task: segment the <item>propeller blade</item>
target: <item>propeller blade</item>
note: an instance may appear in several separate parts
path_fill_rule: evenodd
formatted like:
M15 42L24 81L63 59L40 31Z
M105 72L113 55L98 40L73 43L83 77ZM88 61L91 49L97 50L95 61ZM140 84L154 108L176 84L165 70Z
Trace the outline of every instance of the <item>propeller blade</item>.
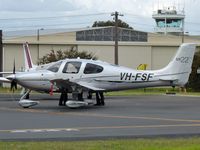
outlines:
M15 73L15 59L14 59L13 72L14 75Z
M11 83L10 90L13 91L13 94L14 92L17 88L17 81L15 79L15 73L16 73L15 70L15 60L14 58L13 69L13 75L14 77L10 78L12 79Z

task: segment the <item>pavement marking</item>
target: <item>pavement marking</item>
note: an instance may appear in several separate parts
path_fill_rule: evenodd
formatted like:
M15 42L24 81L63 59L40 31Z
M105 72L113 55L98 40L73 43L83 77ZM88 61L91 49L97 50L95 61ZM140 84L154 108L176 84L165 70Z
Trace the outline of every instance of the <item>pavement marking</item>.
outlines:
M187 95L175 94L176 95L164 94L167 96L171 96L184 97L190 97L199 98L200 96L200 95Z
M131 126L107 126L91 127L77 127L76 129L82 130L86 130L101 129L123 129L138 128L161 128L176 127L200 127L200 124L171 124L167 125L139 125L133 126L135 125Z
M87 113L71 112L56 112L45 110L40 110L28 108L29 109L15 108L10 108L4 107L0 107L0 110L13 111L23 112L36 113L40 113L56 115L72 115L77 116L92 117L96 117L109 118L126 119L134 119L151 120L167 121L176 122L185 122L196 123L200 123L200 120L187 119L171 118L157 117L153 117L137 116L123 116L119 115L105 114L98 114L92 113L94 114Z
M106 114L96 114L92 113L94 114L84 113L85 114L81 113L68 113L72 115L84 116L97 117L112 118L127 119L136 119L151 120L155 120L166 121L181 122L189 122L196 123L200 123L200 120L196 120L184 119L178 119L174 118L176 119L172 118L174 119L169 118L153 117L136 116L121 116Z
M50 129L25 129L11 130L0 130L0 134L2 132L17 133L34 133L49 132L59 132L68 131L66 132L75 131L79 131L79 129L71 128L54 128Z
M16 129L4 130L0 130L0 133L36 133L53 132L66 132L76 131L74 132L85 130L94 130L111 129L125 129L144 128L165 128L182 127L200 127L200 124L170 124L166 125L139 125L123 126L105 126L83 127L67 128L54 128L38 129Z
M0 110L7 111L12 111L23 112L36 113L50 113L50 111L44 110L40 110L29 108L14 108L4 107L0 107Z
M10 131L13 133L26 133L28 131L24 130L12 130L14 131ZM0 132L10 132L8 131L4 130L6 131L1 130L3 131Z

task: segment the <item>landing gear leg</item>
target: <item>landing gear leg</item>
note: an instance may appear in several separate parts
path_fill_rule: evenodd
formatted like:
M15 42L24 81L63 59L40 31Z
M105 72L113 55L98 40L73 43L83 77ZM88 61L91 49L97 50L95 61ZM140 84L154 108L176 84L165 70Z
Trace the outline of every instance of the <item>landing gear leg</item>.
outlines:
M104 98L105 100L103 93L104 92L96 92L96 102L98 102L94 105L98 106L103 105L104 106L105 105Z
M28 93L25 98L25 99L29 99L30 95L29 93Z
M99 92L100 98L100 104L104 106L105 105L104 98L105 100L103 92Z
M87 98L90 99L92 99L92 92L90 91L89 90Z
M39 104L39 102L38 101L34 101L26 99L27 95L30 95L28 94L32 91L31 90L27 90L24 95L20 98L19 105L23 107L24 108L28 108L35 105Z
M68 99L68 94L66 90L63 90L60 97L59 102L59 106L65 106Z
M66 102L68 101L68 93L66 91L64 94L64 101L63 99L64 104L62 105L66 106Z
M78 94L78 99L79 101L83 101L83 93L82 92Z
M23 99L29 99L30 96L30 92L28 92L30 90L25 88L22 88L22 91L21 92L20 95L22 95ZM26 94L26 96L25 97L23 97ZM28 93L27 92L28 92Z
M59 106L62 106L63 96L64 98L63 91L60 96L59 102Z
M99 106L101 105L99 94L99 92L96 92L96 104L94 105Z
M32 90L27 90L24 94L20 99L20 101L24 99L29 99L29 94L31 91Z

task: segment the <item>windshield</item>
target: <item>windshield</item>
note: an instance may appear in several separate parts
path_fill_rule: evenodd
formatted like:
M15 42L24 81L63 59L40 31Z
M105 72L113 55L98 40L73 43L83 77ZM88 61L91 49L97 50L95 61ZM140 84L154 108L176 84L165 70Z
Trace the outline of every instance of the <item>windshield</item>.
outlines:
M48 68L47 70L54 72L58 72L59 69L61 64L62 64L62 61L58 61L60 62L55 63Z

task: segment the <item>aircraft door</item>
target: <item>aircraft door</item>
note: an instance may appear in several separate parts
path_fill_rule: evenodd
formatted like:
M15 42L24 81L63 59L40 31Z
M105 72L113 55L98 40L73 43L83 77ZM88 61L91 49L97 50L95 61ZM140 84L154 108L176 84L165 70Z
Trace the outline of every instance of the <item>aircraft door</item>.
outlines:
M63 75L64 78L66 79L73 80L81 78L81 67L82 63L78 61L70 61L66 63L62 71Z

